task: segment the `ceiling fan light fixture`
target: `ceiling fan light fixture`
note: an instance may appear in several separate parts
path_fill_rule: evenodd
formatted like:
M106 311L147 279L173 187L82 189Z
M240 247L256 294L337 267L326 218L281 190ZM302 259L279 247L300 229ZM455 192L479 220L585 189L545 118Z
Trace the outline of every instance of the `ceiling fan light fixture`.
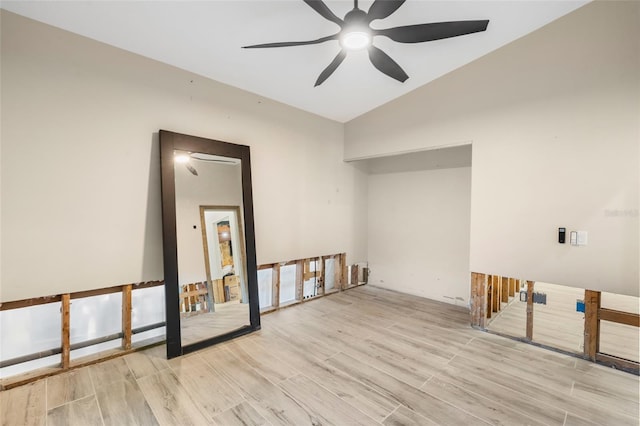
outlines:
M403 84L409 77L403 69L386 53L372 44L373 36L384 36L393 41L401 43L420 43L450 38L485 31L490 20L473 20L441 22L407 25L383 29L372 29L370 25L372 21L384 19L393 14L404 4L406 0L374 0L366 12L358 8L358 0L353 0L354 7L341 19L333 13L323 0L302 0L310 7L327 20L336 24L341 28L338 33L313 40L269 43L246 46L243 48L268 48L298 46L318 44L333 40L339 40L341 49L333 60L320 74L315 82L314 87L321 85L340 65L346 57L349 51L367 49L370 62L377 70Z
M345 33L340 39L341 44L343 48L350 50L358 50L366 48L371 45L371 35L368 31L356 30Z

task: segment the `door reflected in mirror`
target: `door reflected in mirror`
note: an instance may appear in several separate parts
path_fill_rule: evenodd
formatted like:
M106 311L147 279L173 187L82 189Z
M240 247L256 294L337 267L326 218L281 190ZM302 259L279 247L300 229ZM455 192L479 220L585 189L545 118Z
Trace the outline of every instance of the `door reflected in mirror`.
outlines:
M178 293L180 313L181 346L185 346L225 334L249 325L250 320L242 204L242 163L240 159L207 154L174 150L175 174L176 228L178 267Z

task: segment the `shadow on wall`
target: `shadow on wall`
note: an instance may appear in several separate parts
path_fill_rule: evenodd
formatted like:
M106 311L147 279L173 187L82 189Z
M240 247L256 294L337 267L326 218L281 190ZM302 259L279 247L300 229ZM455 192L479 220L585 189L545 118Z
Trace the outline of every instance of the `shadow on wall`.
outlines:
M149 173L144 240L144 244L142 256L142 276L143 280L163 279L164 275L163 270L162 227L161 200L160 163L159 132L154 132L150 140L151 145L149 163Z

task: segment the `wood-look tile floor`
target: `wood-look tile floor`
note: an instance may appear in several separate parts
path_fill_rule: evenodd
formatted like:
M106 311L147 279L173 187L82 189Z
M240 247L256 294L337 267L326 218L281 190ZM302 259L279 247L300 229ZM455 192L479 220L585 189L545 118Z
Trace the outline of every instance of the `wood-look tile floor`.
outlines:
M181 343L184 346L226 333L250 325L250 318L249 307L248 303L230 302L215 305L215 311L181 318Z
M181 358L166 361L163 346L77 370L0 393L1 425L297 425L526 425L639 425L639 377L469 328L469 312L458 307L385 290L364 286L263 316L263 330Z

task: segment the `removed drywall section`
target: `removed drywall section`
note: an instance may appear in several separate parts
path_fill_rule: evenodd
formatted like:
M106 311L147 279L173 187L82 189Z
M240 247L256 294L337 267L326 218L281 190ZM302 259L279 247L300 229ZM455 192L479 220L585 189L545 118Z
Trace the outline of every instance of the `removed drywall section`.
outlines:
M525 37L347 124L345 131L345 158L353 159L462 143L473 140L471 239L470 270L623 294L639 295L639 210L640 69L640 2L593 2ZM556 243L558 227L589 231L589 246L579 247Z
M250 145L258 264L330 253L347 252L351 261L364 260L366 256L366 174L343 162L343 125L201 77L4 11L1 12L1 120L2 244L0 300L7 301L158 279L163 278L158 135L159 129Z
M379 174L369 175L369 200L368 204L369 226L369 240L368 249L370 273L369 284L467 307L470 293L469 280L469 239L471 167L456 168Z

